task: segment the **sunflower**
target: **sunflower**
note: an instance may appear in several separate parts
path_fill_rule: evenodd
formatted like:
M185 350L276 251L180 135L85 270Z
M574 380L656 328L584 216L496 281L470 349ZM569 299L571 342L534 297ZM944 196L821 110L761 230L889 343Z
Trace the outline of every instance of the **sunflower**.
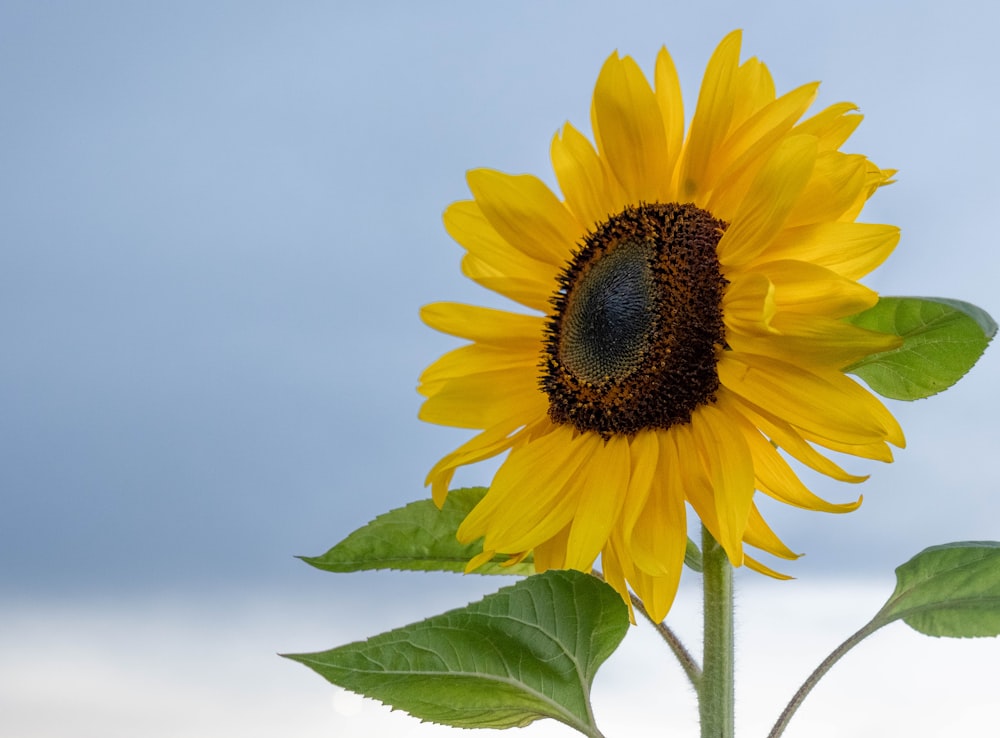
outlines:
M606 579L626 597L630 586L655 620L664 618L675 595L685 555L689 506L734 564L782 577L745 552L747 545L787 560L797 557L766 524L754 500L755 492L810 511L848 512L861 502L829 503L811 492L792 469L787 457L839 481L863 482L834 463L826 451L891 462L890 444L903 447L903 431L883 404L842 370L869 354L897 348L899 338L854 327L843 319L875 305L878 294L857 281L884 261L899 240L897 227L855 222L866 200L895 173L840 149L862 119L852 103L835 104L803 120L819 85L807 84L778 97L768 68L754 57L740 64L741 33L737 30L722 40L709 62L687 134L679 78L666 48L657 55L652 86L633 59L612 54L600 70L591 105L594 145L568 122L552 141L551 156L562 199L536 177L479 169L466 176L473 199L454 203L443 214L447 231L466 251L461 265L465 276L532 311L515 312L451 303L431 304L421 311L428 326L471 342L437 360L421 376L422 420L480 432L438 462L427 476L434 500L442 505L456 468L509 452L484 496L457 531L461 542L484 541L470 569L500 553L519 559L532 552L535 567L589 570L600 555Z

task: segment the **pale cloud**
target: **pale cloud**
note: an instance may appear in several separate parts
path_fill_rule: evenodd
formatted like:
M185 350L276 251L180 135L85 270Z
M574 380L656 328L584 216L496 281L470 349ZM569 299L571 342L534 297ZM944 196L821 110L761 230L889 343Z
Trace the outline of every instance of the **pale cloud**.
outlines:
M63 606L7 603L0 620L0 734L25 738L229 738L365 738L446 738L467 733L427 724L331 686L304 667L278 658L274 651L290 643L303 650L318 650L374 633L364 600L323 614L317 599L255 596L219 596L197 599L123 599ZM789 738L880 738L887 735L948 736L983 733L997 725L995 665L1000 657L1000 640L929 639L895 623L849 654L814 691L785 734ZM764 735L797 685L828 652L870 617L892 589L890 581L783 583L741 576L738 597L738 730L741 735ZM599 672L595 686L595 713L606 736L697 735L695 698L680 672L648 626L633 627L622 646ZM691 647L698 647L698 591L685 587L669 620ZM391 612L397 624L436 613L416 606L445 607L451 602L446 577L433 598ZM530 738L568 738L576 733L561 725L543 720L516 734ZM501 735L496 730L474 735Z

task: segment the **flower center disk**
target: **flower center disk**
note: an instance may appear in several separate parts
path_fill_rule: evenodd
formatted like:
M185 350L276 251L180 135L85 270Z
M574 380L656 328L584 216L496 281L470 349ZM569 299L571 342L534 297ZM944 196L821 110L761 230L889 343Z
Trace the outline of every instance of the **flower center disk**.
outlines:
M721 303L726 283L715 251L726 224L693 205L672 203L631 206L594 229L559 277L559 287L552 300L554 311L547 322L541 384L549 399L551 420L608 437L689 422L695 408L714 401L719 382L716 370L717 354L726 345Z

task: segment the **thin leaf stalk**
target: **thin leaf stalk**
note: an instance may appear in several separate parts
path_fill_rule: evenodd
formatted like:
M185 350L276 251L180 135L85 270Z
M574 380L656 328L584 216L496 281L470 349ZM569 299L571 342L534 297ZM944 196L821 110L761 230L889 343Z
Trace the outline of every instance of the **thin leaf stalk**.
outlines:
M639 597L630 592L630 598L634 608L640 612L651 624L674 654L696 692L700 689L702 674L701 668L680 639L672 629L663 622L657 622L648 613Z
M769 734L767 738L779 738L784 732L795 713L808 695L820 680L846 653L863 640L887 623L880 619L881 612L876 617L847 639L834 650L809 676L803 683L786 706Z
M680 639L666 623L654 620L646 609L641 599L633 593L629 592L630 600L634 609L640 613L654 628L674 654L696 692L700 689L700 685L702 674L701 668ZM606 580L601 570L595 568L590 572L602 581Z

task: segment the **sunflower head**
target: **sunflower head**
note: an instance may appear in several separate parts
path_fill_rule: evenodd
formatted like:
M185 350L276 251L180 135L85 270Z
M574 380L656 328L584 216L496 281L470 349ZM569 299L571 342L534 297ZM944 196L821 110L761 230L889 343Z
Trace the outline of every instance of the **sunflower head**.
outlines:
M689 507L726 551L732 563L776 574L745 552L748 545L782 558L796 557L771 531L754 504L757 493L806 509L845 513L860 502L830 503L811 493L788 464L788 456L824 475L848 482L860 482L831 459L829 452L890 461L889 444L903 446L903 432L883 405L842 370L867 355L897 347L899 338L858 328L843 320L877 303L877 294L857 281L885 260L899 239L896 227L855 222L865 202L893 173L841 148L862 118L845 102L804 118L818 87L810 83L778 97L768 69L756 59L740 62L740 32L725 37L711 58L688 130L675 65L664 48L656 58L652 86L633 59L612 54L600 72L592 99L593 144L568 123L552 140L552 159L561 198L535 177L474 169L467 177L473 199L452 204L445 213L445 228L467 250L461 265L466 276L528 309L518 313L443 302L425 307L421 315L431 327L470 341L429 366L421 378L423 420L479 431L472 439L436 463L427 479L440 505L456 468L507 452L485 498L468 515L457 534L464 541L483 540L483 553L471 567L500 553L519 557L533 551L536 568L590 568L600 555L607 580L625 596L630 586L657 620L666 615L675 594L686 548Z

